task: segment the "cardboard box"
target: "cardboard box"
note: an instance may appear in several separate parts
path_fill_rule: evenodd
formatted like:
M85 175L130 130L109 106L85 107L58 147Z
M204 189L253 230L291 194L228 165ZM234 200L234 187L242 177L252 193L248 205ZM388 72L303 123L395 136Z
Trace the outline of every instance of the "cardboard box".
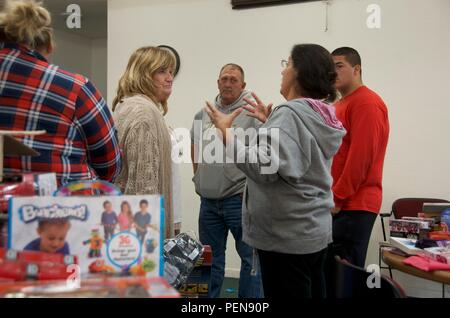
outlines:
M423 207L422 210L424 214L427 217L436 217L440 219L441 214L445 209L450 208L450 203L423 203Z
M163 264L162 253L164 217L162 197L158 195L121 195L123 196L59 197L38 196L34 197L15 197L10 200L9 219L8 248L18 250L44 250L56 253L70 254L78 256L81 274L94 273L123 274L130 273L134 275L157 276L163 276ZM58 249L43 243L38 233L46 231L55 227L64 237L64 242L59 243ZM126 222L127 228L123 228L119 222L121 209L123 204L128 204L135 223ZM141 214L141 200L147 200L146 214ZM112 210L105 212L105 204Z
M399 219L390 219L389 221L390 237L397 237L414 239L418 239L426 235L425 230L429 230L429 223L424 221L418 221Z
M192 298L207 298L208 296L211 274L211 265L203 265L194 267L193 271L189 276L185 284L182 285L178 290L183 297Z
M390 237L390 242L392 246L399 249L409 255L416 255L419 253L423 252L423 250L419 248L415 247L416 241L415 239L402 238L398 237Z

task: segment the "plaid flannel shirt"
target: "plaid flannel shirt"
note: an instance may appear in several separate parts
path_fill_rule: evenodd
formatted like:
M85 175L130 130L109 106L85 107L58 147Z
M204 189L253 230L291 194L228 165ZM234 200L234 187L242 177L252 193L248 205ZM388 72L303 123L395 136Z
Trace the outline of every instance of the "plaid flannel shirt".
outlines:
M91 82L83 76L65 71L54 65L49 64L43 56L20 45L8 43L0 43L0 130L46 130L46 135L18 137L22 142L40 153L36 158L28 156L16 157L5 156L4 165L4 173L33 172L55 172L59 183L63 184L82 179L100 179L112 181L120 171L121 160L116 130L109 109L101 95Z

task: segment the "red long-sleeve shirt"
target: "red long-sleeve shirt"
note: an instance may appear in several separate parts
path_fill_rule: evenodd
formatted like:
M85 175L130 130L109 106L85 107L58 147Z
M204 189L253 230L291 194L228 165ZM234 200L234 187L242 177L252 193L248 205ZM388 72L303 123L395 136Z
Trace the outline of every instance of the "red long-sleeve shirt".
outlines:
M361 210L378 213L381 207L382 197L382 181L383 165L389 134L388 110L382 99L374 92L365 86L361 86L353 92L336 103L336 115L343 124L347 133L338 152L333 159L332 171L333 181L333 189L335 204L343 210Z

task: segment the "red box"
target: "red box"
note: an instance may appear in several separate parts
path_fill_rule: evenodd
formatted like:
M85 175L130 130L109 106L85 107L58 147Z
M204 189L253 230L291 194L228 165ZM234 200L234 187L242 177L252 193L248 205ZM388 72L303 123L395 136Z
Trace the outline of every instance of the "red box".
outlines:
M70 255L54 254L31 251L16 251L16 250L0 248L0 279L11 279L17 281L29 279L46 280L58 280L67 278L74 273L68 270L68 265L77 264L78 260L76 256Z
M212 257L212 251L210 245L204 245L202 256L200 257L191 273L188 277L187 280L179 289L180 294L185 297L190 298L207 298L209 289L211 275Z
M201 264L198 265L211 265L212 263L212 253L211 246L207 245L204 245L203 252L201 258L198 260L201 261Z
M33 196L36 192L34 184L34 174L28 173L20 176L10 177L4 176L4 182L0 184L0 212L7 213L8 209L8 200L13 196Z

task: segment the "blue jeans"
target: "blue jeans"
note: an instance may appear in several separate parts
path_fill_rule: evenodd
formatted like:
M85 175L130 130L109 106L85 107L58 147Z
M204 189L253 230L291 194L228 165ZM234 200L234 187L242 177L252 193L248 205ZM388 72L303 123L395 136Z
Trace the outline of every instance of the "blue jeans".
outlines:
M147 233L147 231L141 232L143 231L139 231L137 230L136 232L138 239L142 245L143 244L144 244L145 237Z
M228 232L230 230L236 242L235 247L241 259L241 264L238 296L241 298L258 298L262 297L262 290L261 275L258 263L258 259L254 253L252 248L242 241L242 199L240 194L220 200L201 198L201 203L199 221L199 228L200 240L203 244L211 246L213 257L211 272L211 278L208 296L212 298L219 297L224 278L225 270L225 254ZM252 276L252 270L253 266L255 271Z

